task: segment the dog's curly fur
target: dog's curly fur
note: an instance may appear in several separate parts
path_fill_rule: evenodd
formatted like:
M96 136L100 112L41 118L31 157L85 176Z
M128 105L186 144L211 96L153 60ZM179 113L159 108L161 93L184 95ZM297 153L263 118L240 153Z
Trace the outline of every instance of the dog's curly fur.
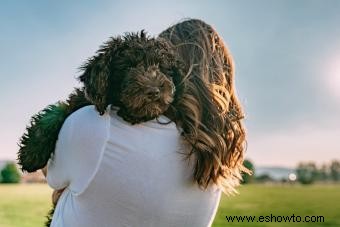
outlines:
M141 107L137 105L137 109L128 108L122 97L123 91L129 82L133 81L136 75L145 75L138 78L141 80L138 84L143 87L158 86L162 85L165 81L164 74L169 81L173 78L181 78L174 74L181 73L179 65L181 64L174 48L167 40L159 38L149 38L143 30L139 34L129 33L123 37L112 38L97 51L97 55L87 61L81 68L85 72L78 78L83 82L86 89L86 96L96 107L99 113L103 114L109 104L120 107L122 109L127 108L128 111L117 113L124 118L126 114L131 113ZM137 114L132 117L136 118L136 123L154 118L155 116L142 117ZM155 84L151 84L161 77L163 77L163 81ZM143 93L138 94L145 97ZM177 81L173 81L176 86ZM152 76L151 79L146 75ZM139 88L139 92L143 90Z
M139 33L129 33L123 37L112 38L99 49L96 55L87 61L81 68L84 72L79 78L84 85L83 89L76 89L66 102L60 102L54 105L49 106L36 115L32 117L30 126L27 127L26 131L20 140L18 156L18 162L23 171L33 172L44 167L54 150L59 131L67 116L82 107L91 104L95 105L99 113L103 115L108 105L119 107L117 114L130 123L134 124L153 119L166 111L171 106L176 103L178 96L181 91L179 83L175 78L182 78L176 74L182 73L181 69L182 64L171 45L164 39L149 38L143 30ZM175 88L178 90L175 94Z
M175 111L175 105L182 90L179 79L181 76L183 64L170 44L165 39L148 37L142 30L140 33L129 33L122 37L112 38L99 49L96 55L88 60L81 68L84 72L78 79L84 84L84 88L76 89L65 102L59 102L44 109L33 117L19 143L18 162L23 171L33 172L44 167L53 154L60 129L68 116L83 106L94 104L100 115L105 113L108 106L119 107L117 114L125 120L133 124L139 123L153 119L171 109ZM54 207L48 215L46 226L50 225Z
M85 98L83 89L76 89L65 102L59 102L53 105L50 105L31 118L30 126L26 127L26 131L22 136L19 144L20 148L18 154L18 163L21 167L23 171L33 172L44 167L51 155L54 151L59 132L66 118L73 112L84 106L92 104Z
M125 78L121 87L122 89L120 99L122 105L117 114L121 116L127 121L134 124L142 121L146 121L156 117L165 112L174 99L175 87L171 78L169 78L162 73L156 65L150 66L146 71L143 65L139 65L139 66L130 70ZM141 75L147 75L145 76L139 76Z

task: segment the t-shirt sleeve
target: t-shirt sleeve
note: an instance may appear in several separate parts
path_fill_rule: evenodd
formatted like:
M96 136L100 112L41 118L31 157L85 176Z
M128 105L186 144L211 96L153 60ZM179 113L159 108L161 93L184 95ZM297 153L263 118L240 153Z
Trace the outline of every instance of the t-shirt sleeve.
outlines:
M95 173L99 164L102 151L103 153L108 136L109 118L108 114L101 115L96 111L94 106L88 106L80 109L70 115L64 123L59 133L54 154L50 159L47 166L47 182L53 189L59 189L69 187L71 191L78 192L82 191L87 185L89 181Z

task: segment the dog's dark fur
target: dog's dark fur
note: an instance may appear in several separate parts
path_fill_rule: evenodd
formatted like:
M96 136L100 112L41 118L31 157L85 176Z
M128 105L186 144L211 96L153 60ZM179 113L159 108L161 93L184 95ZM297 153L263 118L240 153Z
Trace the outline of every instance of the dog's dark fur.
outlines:
M72 113L82 107L91 104L85 97L83 89L76 89L65 102L59 102L56 104L49 106L31 118L31 124L26 129L26 131L21 138L19 146L20 146L18 154L18 163L23 171L32 172L41 169L46 165L49 158L50 158L54 151L59 132L65 119Z
M92 58L82 67L84 74L80 76L80 81L85 84L87 98L95 105L99 113L103 114L109 104L120 107L122 109L127 108L123 112L117 113L123 117L127 114L131 114L137 110L139 111L142 104L146 104L150 102L149 98L146 93L152 92L152 88L157 88L161 91L173 91L173 85L170 85L168 80L172 80L172 78L181 78L175 75L180 73L180 62L173 47L167 40L158 38L156 39L147 37L143 30L139 35L133 34L129 34L123 37L113 38L99 49L96 56ZM136 78L138 74L138 85L134 87L139 89L131 92L146 98L141 104L137 99L131 100L131 93L130 98L124 99L124 90L129 89L128 87ZM152 119L160 113L153 113L149 116L150 112L146 113L141 112L127 118L135 118L136 123L143 121ZM156 103L161 104L163 112L169 104L169 99L162 96L165 100ZM139 103L138 105L128 106L126 100ZM165 89L160 87L165 84ZM177 81L172 81L175 85Z
M176 103L181 93L182 89L178 78L182 78L182 63L176 54L173 47L165 40L161 39L150 38L143 31L139 33L130 33L122 37L112 38L99 49L96 55L87 61L81 68L84 72L79 78L85 88L77 89L71 94L66 102L60 102L54 105L50 105L31 119L31 125L27 127L27 132L21 137L18 159L23 171L33 172L44 167L54 151L59 132L66 118L81 107L93 104L101 115L105 113L108 105L119 107L117 114L130 123L135 124L153 119L167 111L174 113ZM49 215L46 226L50 225L53 210Z
M84 95L84 89L76 89L66 102L60 102L47 108L31 118L31 125L27 127L27 131L21 138L18 156L19 163L24 171L33 172L44 167L53 152L59 131L66 117L83 106L93 104L101 115L104 113L108 105L119 107L117 114L130 123L134 124L153 119L168 110L169 106L173 107L181 90L178 82L175 78L182 78L176 74L182 73L181 69L182 64L171 45L166 41L161 39L149 38L143 31L139 33L132 33L122 37L113 38L104 45L97 51L97 55L88 60L81 68L84 72L79 78L84 85L85 91ZM175 94L175 87L177 91Z

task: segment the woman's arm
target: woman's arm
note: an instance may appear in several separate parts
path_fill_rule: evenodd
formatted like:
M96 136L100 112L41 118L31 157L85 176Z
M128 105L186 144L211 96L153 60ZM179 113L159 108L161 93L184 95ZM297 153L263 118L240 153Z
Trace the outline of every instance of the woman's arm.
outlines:
M46 179L47 171L47 164L45 167L41 169L41 170L45 177Z
M65 189L65 188L58 190L54 190L52 196L52 202L55 206L56 205L62 193ZM45 167L41 169L41 170L45 177L46 177L47 173L47 166L45 166Z
M59 133L54 154L48 162L46 179L48 184L54 189L59 190L68 186L73 193L81 193L87 186L97 168L99 161L100 155L106 143L108 135L108 129L110 125L109 114L99 115L94 106L86 106L71 114L66 120Z

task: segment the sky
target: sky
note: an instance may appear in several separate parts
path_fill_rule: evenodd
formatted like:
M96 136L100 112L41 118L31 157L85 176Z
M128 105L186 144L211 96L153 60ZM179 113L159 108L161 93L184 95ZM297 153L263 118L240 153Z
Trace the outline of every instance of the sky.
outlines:
M313 161L320 164L340 157L340 1L334 0L319 1L315 0L288 0L224 1L220 0L154 1L62 1L24 0L18 1L2 0L0 7L0 159L16 159L18 148L17 144L31 116L49 104L65 99L74 87L81 86L75 78L80 74L78 68L85 60L93 55L100 45L110 37L144 29L152 36L156 36L168 27L186 18L198 18L213 26L223 38L234 58L236 69L235 81L237 92L246 114L247 140L248 144L246 156L258 166L274 166L295 167L299 161Z

